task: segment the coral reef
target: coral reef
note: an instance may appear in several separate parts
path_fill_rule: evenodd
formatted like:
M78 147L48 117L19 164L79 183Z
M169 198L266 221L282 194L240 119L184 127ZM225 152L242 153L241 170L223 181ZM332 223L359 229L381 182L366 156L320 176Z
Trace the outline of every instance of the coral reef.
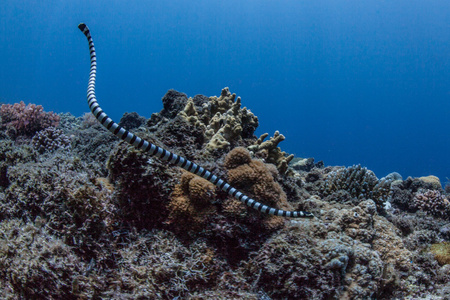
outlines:
M291 222L265 244L246 265L246 269L256 282L257 286L261 286L272 298L309 299L362 299L375 298L377 294L381 294L395 275L397 263L396 259L402 259L406 261L409 253L401 243L393 243L383 242L383 239L392 237L393 233L387 231L382 235L377 234L378 229L390 225L386 220L375 215L376 211L375 204L372 200L367 200L352 209L340 209L330 208L329 204L323 203L329 210L322 220ZM389 287L399 288L399 283L392 282Z
M17 129L5 118L0 133L0 297L6 299L313 299L417 299L428 297L443 299L450 297L448 253L450 237L448 195L434 177L403 179L395 172L379 180L371 170L358 166L345 168L328 166L311 158L299 159L283 152L279 146L284 137L278 131L267 141L268 134L253 136L259 119L242 106L240 98L224 89L219 97L196 96L191 98L172 89L163 98L163 109L148 120L134 113L125 114L120 123L135 130L142 137L182 155L207 168L258 201L278 208L311 210L317 218L296 220L265 215L250 209L204 179L164 163L116 139L88 114L79 118L61 113L58 127Z
M57 127L59 123L60 117L56 114L52 112L44 112L42 105L29 104L27 105L22 101L19 103L15 103L14 105L8 104L4 104L0 107L1 127L6 129L11 136L22 135L32 135L38 131L51 126Z

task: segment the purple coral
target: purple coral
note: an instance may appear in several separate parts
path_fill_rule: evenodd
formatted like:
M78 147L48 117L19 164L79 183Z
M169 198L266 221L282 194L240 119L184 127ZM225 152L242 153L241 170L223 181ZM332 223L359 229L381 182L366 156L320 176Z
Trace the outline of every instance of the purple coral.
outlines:
M47 151L51 152L57 149L69 149L71 141L69 137L64 134L63 135L63 131L54 127L49 127L38 132L32 139L32 143L33 147L41 153L43 153Z
M26 105L22 100L20 103L15 103L14 105L8 104L1 105L0 114L1 120L0 124L2 128L6 128L9 134L14 136L21 135L26 135L31 136L36 132L51 126L55 127L58 126L60 119L58 115L52 112L44 112L41 105L30 104Z

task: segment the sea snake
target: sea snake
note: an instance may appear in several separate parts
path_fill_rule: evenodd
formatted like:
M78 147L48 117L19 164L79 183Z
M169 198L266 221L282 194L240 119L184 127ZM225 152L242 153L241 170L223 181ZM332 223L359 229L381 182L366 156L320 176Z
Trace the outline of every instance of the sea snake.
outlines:
M96 71L97 67L95 47L88 26L81 22L78 27L84 34L87 38L89 44L90 54L90 73L87 91L87 98L88 104L92 113L103 126L117 137L127 142L137 148L170 163L174 164L188 171L205 179L245 204L261 212L272 215L296 218L305 217L313 217L312 213L301 211L287 211L270 207L259 202L245 195L222 179L218 177L202 167L190 161L167 150L157 146L131 133L113 121L101 108L96 100L95 91Z

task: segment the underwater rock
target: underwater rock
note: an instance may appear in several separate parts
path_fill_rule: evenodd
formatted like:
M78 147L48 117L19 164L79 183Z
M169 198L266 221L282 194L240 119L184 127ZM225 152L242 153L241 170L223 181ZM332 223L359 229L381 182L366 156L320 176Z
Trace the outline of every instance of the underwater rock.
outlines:
M125 112L119 122L119 125L127 129L127 130L131 130L137 128L146 123L146 118L140 116L135 112L130 112L132 113Z

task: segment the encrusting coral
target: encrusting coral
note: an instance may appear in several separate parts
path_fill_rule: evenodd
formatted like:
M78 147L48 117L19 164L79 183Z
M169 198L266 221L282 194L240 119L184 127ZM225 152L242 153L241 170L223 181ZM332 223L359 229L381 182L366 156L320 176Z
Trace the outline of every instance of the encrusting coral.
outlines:
M444 242L442 243L432 244L430 248L430 252L434 254L436 259L441 265L450 264L450 242Z

